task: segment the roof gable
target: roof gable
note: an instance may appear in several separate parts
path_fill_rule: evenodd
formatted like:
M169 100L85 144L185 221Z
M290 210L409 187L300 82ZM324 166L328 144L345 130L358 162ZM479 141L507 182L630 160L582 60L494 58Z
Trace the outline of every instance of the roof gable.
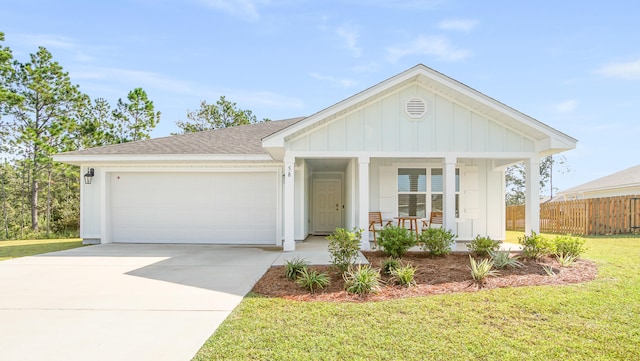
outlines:
M525 141L529 138L534 144L534 151L544 155L552 154L561 151L575 148L576 140L569 136L542 123L459 82L423 65L421 64L350 97L268 137L263 142L263 146L277 158L277 150L285 148L285 142L290 142L323 127L339 119L347 117L375 102L380 102L392 95L409 88L423 89L465 109L485 120L489 120L492 124L497 125L513 134L504 141L512 143L519 135Z

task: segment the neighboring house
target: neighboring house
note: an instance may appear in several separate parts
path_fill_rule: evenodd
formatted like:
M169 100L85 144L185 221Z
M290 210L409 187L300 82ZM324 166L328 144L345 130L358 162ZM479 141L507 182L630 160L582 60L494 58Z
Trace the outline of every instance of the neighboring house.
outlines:
M418 65L308 117L173 136L58 154L55 160L81 166L81 174L94 170L91 184L81 184L81 237L89 242L218 243L282 245L285 251L295 249L295 241L304 239L310 234L326 234L339 227L368 229L368 211L382 211L385 218L401 215L428 217L429 211L444 211L444 228L452 229L464 241L481 234L497 239L505 239L505 166L521 162L534 171L528 180L526 229L539 230L539 163L541 157L575 148L576 140L469 87L423 65ZM369 233L363 232L362 249L369 249Z
M640 195L640 165L638 165L594 180L562 191L557 193L557 196L553 199L554 201L573 200L619 196L632 195Z

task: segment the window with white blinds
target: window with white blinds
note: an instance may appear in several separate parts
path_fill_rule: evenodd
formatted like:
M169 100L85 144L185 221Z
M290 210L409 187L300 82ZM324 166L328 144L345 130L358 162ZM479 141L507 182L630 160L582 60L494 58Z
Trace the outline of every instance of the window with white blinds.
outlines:
M408 216L427 217L427 212L443 211L443 207L444 177L442 168L398 168L398 176L397 180L398 188L398 216ZM458 168L455 169L455 197L456 217L459 217L460 172Z

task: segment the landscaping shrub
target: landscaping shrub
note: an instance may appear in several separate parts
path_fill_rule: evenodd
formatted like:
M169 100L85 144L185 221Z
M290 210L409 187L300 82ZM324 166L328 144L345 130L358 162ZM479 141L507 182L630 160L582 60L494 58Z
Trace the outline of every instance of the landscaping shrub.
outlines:
M382 272L385 274L391 274L391 272L401 266L401 265L400 261L396 258L390 257L385 260L384 261L382 265Z
M319 273L314 270L310 270L306 267L299 271L299 274L296 283L301 286L313 293L318 289L326 287L330 282L329 276L325 273Z
M483 288L482 287L486 281L487 277L492 276L496 276L500 273L498 271L493 269L494 263L489 259L484 258L480 262L476 262L476 261L473 257L469 256L470 261L470 265L469 267L473 281L479 288Z
M453 234L450 230L445 230L442 228L427 228L420 233L419 240L422 244L422 249L429 252L435 256L441 256L449 254L457 236Z
M396 226L388 226L379 232L378 243L382 248L385 253L393 257L400 258L410 248L416 245L416 238L414 234L405 228Z
M285 275L288 279L292 280L296 280L299 275L300 271L308 266L308 262L305 260L297 257L290 260L286 260L284 270L285 268Z
M409 287L416 284L414 278L417 268L409 264L406 265L401 265L398 267L391 270L391 274L393 277L394 281L398 284Z
M493 240L489 237L482 237L478 234L467 246L469 250L477 256L481 257L489 255L489 251L495 251L499 250L501 242L497 240Z
M584 246L586 240L580 237L574 237L570 235L565 235L563 236L558 236L554 239L555 251L555 255L560 257L573 256L577 260L580 256L586 249Z
M380 274L378 270L373 269L368 265L360 265L355 269L351 269L344 273L343 277L345 281L345 287L347 292L362 295L377 292L380 287Z
M553 254L554 249L553 244L550 240L543 236L532 232L531 236L524 235L524 237L518 237L519 243L523 245L523 255L528 258L535 259L545 256Z
M569 254L557 254L556 256L556 260L557 260L561 267L570 267L575 263L578 258L577 256Z
M331 258L331 263L343 273L349 269L354 264L359 252L361 239L363 230L355 227L351 232L343 228L338 228L330 235L326 237L329 241L328 248Z
M508 267L516 268L520 268L524 266L524 264L518 260L520 258L517 256L510 256L510 250L504 251L499 251L489 250L488 253L496 268L501 269Z

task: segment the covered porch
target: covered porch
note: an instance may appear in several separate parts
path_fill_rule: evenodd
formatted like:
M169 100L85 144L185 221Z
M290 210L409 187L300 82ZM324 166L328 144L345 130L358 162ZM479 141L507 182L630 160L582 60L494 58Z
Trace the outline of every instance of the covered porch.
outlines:
M504 196L505 192L504 169L512 160L491 158L445 157L368 156L355 154L350 157L299 155L289 154L285 157L283 193L283 247L285 251L293 251L309 236L323 236L329 234L339 227L350 229L357 227L365 230L369 229L369 211L381 212L384 219L392 220L402 216L429 217L430 212L438 211L443 213L443 227L457 233L460 250L467 251L464 242L472 240L476 235L487 236L499 240L505 240ZM538 164L538 160L529 158L526 162L528 169L535 169L528 178L528 183L535 185L527 187L528 204L536 204L527 214L527 229L537 230L539 225L533 223L538 219ZM363 232L361 250L371 249L370 232Z

